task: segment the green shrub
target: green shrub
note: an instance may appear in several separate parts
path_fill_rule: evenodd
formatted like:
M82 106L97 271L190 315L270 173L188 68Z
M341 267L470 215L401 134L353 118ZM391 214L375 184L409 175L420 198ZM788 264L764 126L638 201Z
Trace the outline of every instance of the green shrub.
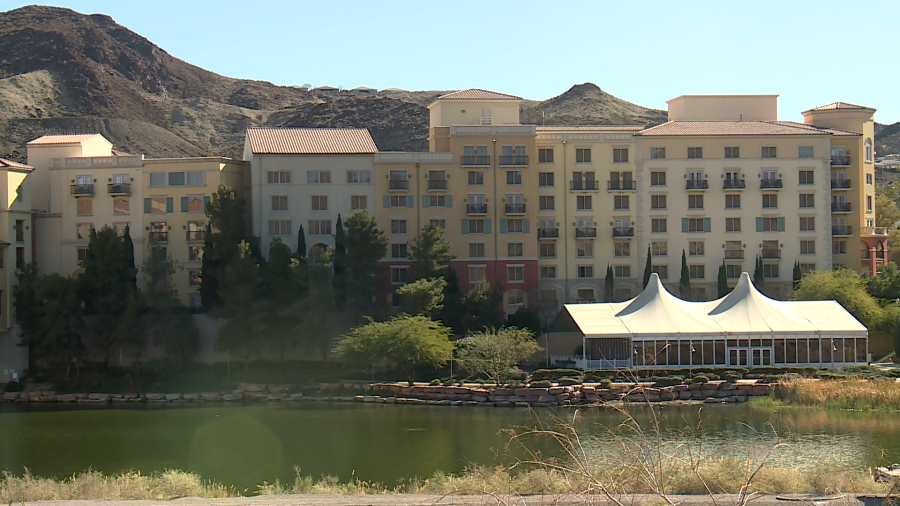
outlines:
M583 376L581 371L573 369L537 369L531 376L532 381L538 381L547 380L554 381L564 377L581 378Z
M737 371L728 370L723 373L722 376L723 379L730 383L735 383L742 378L742 374Z
M25 388L21 383L13 381L9 381L5 386L4 392L20 392Z
M618 378L623 371L613 370L589 370L584 373L583 378L583 382L600 382L604 379L608 379L612 380Z
M558 380L558 384L562 386L573 385L578 385L582 384L582 383L581 379L577 378L567 377L563 377Z
M692 379L693 384L694 383L707 383L711 380L710 379L709 377L705 375L699 374L700 375L695 375Z
M442 384L445 386L452 386L457 385L459 384L457 380L453 378L449 378L449 379L444 380Z
M663 376L656 379L654 383L654 387L663 387L679 385L684 383L684 378L679 376Z
M517 370L510 373L509 374L509 379L512 380L520 381L524 381L528 379L528 374L524 371L521 370Z
M604 378L599 381L599 387L603 389L609 389L611 385L612 381L608 378Z
M529 388L548 388L553 386L551 381L547 380L540 380L536 381L532 381L529 385Z
M438 379L433 379L428 383L432 386L438 386L442 384L440 380Z

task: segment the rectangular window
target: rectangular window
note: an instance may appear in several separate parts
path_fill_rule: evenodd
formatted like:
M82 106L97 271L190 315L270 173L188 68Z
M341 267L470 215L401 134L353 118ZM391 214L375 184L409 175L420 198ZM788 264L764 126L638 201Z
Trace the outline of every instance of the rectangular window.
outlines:
M652 147L650 149L650 159L666 159L666 148Z
M164 242L168 240L168 230L169 228L167 222L150 222L150 242Z
M554 173L550 172L539 172L539 186L544 187L554 187Z
M576 210L592 210L592 196L576 196Z
M618 196L614 196L614 210L629 210L629 196L625 195L626 196L622 196L616 195Z
M832 253L835 254L847 254L847 240L833 240L833 245L832 243L833 248Z
M524 225L523 219L507 219L507 233L523 233L523 229Z
M613 148L613 163L627 163L629 160L629 153L627 148Z
M128 198L113 198L114 208L114 214L130 214L130 206Z
M167 197L151 197L151 213L155 214L166 213L167 209Z
M468 247L469 251L469 258L483 258L485 255L485 243L469 243Z
M815 255L815 240L800 240L800 254L807 255Z
M371 171L347 171L347 184L366 184L371 182Z
M616 278L630 278L631 274L630 265L618 265L614 267L614 274Z
M651 209L666 209L666 195L651 195Z
M524 266L507 266L507 282L512 283L520 283L524 282Z
M580 303L591 302L595 301L594 293L594 289L577 289L577 301Z
M577 266L577 278L593 278L593 266Z
M798 146L798 158L814 158L814 146Z
M662 265L664 266L654 265L651 268L653 272L657 273L657 274L661 280L668 280L668 266Z
M149 184L151 187L156 186L166 186L166 173L150 173L149 178Z
M555 210L555 196L539 196L539 210Z
M776 264L763 264L763 274L764 278L779 278L779 266L776 262Z
M866 174L866 184L868 185L872 185L873 183L873 174Z
M168 186L184 186L186 181L184 172L169 172L168 175Z
M485 234L485 219L468 219L468 234Z
M799 170L799 185L810 185L814 184L814 170Z
M667 241L651 241L651 253L653 257L662 256L667 256Z
M741 206L741 202L740 195L725 195L725 209L739 209Z
M690 279L705 279L705 265L689 265L689 271Z
M281 196L273 195L271 197L272 211L288 211L288 196Z
M76 224L76 239L82 240L86 240L90 238L90 232L93 228L92 224L86 223Z
M507 301L509 306L524 305L524 301L525 297L524 295L524 291L520 290L511 290L507 292Z
M651 186L666 186L666 172L658 171L654 171L650 173L651 177Z
M522 185L522 171L518 170L511 170L506 172L506 185Z
M390 208L404 208L408 207L408 195L390 195Z
M469 266L469 282L474 284L480 282L486 278L486 268L483 266Z
M541 242L539 245L539 252L540 258L556 258L556 242Z
M801 273L802 275L806 275L816 270L816 264L814 263L801 263L800 266Z
M311 235L332 235L332 224L331 220L308 220L308 229L307 233Z
M654 233L667 233L667 224L665 218L655 218L651 220L651 231Z
M614 256L619 257L630 257L630 242L614 242Z
M270 184L291 184L291 171L267 171L267 182Z
M307 184L331 184L331 172L326 170L321 170L317 171L307 171Z
M430 219L429 225L433 227L439 227L444 230L446 230L446 220L444 219L437 219L431 218L433 219Z
M705 243L702 241L689 241L689 250L688 254L691 256L705 256Z
M507 243L507 257L523 257L524 253L523 243L517 242L515 243Z
M576 163L587 163L591 162L591 148L576 148Z
M439 208L446 207L446 195L441 194L441 195L428 195L429 203L429 207L434 208Z
M15 232L16 242L24 242L25 238L25 220L15 220L15 226L14 224ZM2 254L0 254L0 258L2 258Z
M187 172L187 184L193 186L201 186L205 185L205 173L198 171L191 172Z
M200 213L205 212L205 205L204 196L200 195L192 195L194 196L182 197L187 199L187 212L192 213Z
M687 147L687 158L692 159L702 159L703 157L702 147Z
M477 171L468 171L468 185L477 186L484 185L484 172L479 170Z
M76 199L77 205L77 215L84 216L92 215L92 199L83 197Z
M873 209L873 201L872 196L866 196L866 210L870 213Z
M391 219L391 234L407 234L407 219Z
M724 158L728 159L735 158L740 158L740 147L724 147Z
M199 286L202 284L201 275L201 271L194 269L189 271L189 286Z
M761 157L764 158L776 158L776 147L762 147L761 150Z
M188 245L189 257L189 261L202 261L203 251L203 246L199 245Z
M687 224L688 224L687 232L704 232L705 230L704 222L704 218L688 218Z
M25 260L25 247L16 247L16 269L24 269L26 261Z
M704 205L704 199L702 194L689 194L688 197L688 209L703 209Z
M800 208L815 208L814 201L814 194L799 194L800 204Z
M726 218L725 222L725 226L726 232L741 232L741 218Z
M779 230L778 225L778 217L762 217L762 232L775 232Z
M577 257L594 257L594 246L593 241L577 241L576 245L577 249Z
M762 208L778 208L777 201L777 194L763 194L762 197Z
M396 266L391 268L391 283L396 285L399 284L403 284L407 283L408 277L408 267L404 266Z
M553 279L557 277L557 273L556 266L541 266L539 270L541 278L548 279Z
M726 264L726 275L728 279L735 279L740 278L742 271L742 264Z
M551 163L554 161L553 154L553 148L539 148L538 151L539 159L539 163Z
M363 209L367 209L367 195L361 195L359 196L351 196L351 210Z
M408 258L407 249L407 243L402 243L400 244L391 244L391 259L403 259Z
M815 231L815 217L800 217L800 231Z
M290 220L269 220L269 235L292 235L292 229Z

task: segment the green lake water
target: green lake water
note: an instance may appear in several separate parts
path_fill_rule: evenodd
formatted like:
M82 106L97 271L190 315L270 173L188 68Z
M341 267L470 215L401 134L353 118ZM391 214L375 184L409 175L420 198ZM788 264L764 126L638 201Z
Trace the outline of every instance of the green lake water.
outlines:
M273 479L292 480L294 465L314 476L325 474L381 481L393 485L403 478L432 475L435 471L460 472L469 464L494 465L508 461L502 428L533 425L536 417L546 419L552 412L571 418L573 410L531 412L527 409L311 403L274 403L242 406L173 405L90 408L62 406L0 405L0 468L20 474L26 465L36 475L61 477L90 468L110 473L132 469L146 473L171 468L189 470L208 478L244 489ZM900 461L900 416L888 413L858 413L786 408L775 413L739 405L713 406L667 406L659 409L668 449L702 448L703 455L758 458L777 442L788 443L772 455L776 461L802 466L835 461L847 467L862 468ZM579 410L580 424L590 454L601 460L617 449L608 430L622 421L622 416L609 410ZM650 421L648 410L637 410L636 418L644 424Z

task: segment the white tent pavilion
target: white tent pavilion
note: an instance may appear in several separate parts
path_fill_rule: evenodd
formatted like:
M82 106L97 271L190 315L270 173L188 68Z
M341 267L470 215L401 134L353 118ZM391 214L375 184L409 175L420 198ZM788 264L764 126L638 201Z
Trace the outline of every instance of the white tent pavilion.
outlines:
M766 366L829 367L868 363L868 330L836 301L779 301L766 297L755 288L745 271L732 292L718 300L707 302L690 302L677 298L667 291L655 273L642 293L629 301L618 303L566 304L560 316L564 326L569 319L581 334L585 357L576 357L576 366L585 369L660 367L727 366L745 367Z

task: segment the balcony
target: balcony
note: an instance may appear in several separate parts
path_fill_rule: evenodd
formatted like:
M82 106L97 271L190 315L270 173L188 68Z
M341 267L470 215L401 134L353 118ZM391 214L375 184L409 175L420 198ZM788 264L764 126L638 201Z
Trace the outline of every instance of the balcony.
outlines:
M70 194L76 196L94 196L94 184L74 184L70 186Z
M867 236L887 236L889 232L887 227L870 227L866 226L868 227L863 227L861 231L862 235Z
M634 237L634 227L613 227L613 238L623 238Z
M835 155L831 157L831 166L850 166L851 164L849 155Z
M529 166L529 157L526 155L502 155L500 157L499 166Z
M559 237L559 228L538 228L538 239L551 239Z
M778 189L783 188L783 183L782 179L760 179L760 189Z
M200 230L198 231L186 231L186 241L190 242L203 241L205 240L205 230Z
M461 166L490 166L491 162L490 156L484 155L463 155L461 162Z
M851 202L831 202L831 211L834 213L846 213L851 212Z
M689 179L686 183L686 190L703 190L708 189L709 185L708 180L695 180Z
M131 183L112 183L107 185L108 195L119 196L131 196Z
M570 181L570 190L575 191L595 191L599 190L599 183L596 181Z
M725 260L744 260L744 249L725 249Z
M862 249L860 254L862 261L870 261L870 252L866 249ZM876 260L885 260L885 255L883 250L876 250L875 255Z
M847 236L852 235L852 227L848 225L844 225L840 226L832 226L832 236Z
M389 178L389 191L409 191L409 180L406 178Z
M150 233L150 242L168 242L168 231L155 231Z
M851 189L852 185L850 179L831 179L831 189Z
M525 203L507 203L505 207L506 214L525 214L526 210L526 206Z
M727 190L732 189L745 189L746 185L745 180L726 179L723 184L723 189Z
M596 237L596 227L575 227L575 238L592 238Z
M781 259L781 250L777 248L763 248L761 255L762 260L775 259Z
M487 214L487 204L467 204L466 208L467 210L467 214Z
M608 191L632 191L636 190L636 182L632 181L620 181L617 180L613 181L608 181Z
M427 187L429 191L440 190L448 190L448 180L445 178L436 178L434 179L429 179Z

